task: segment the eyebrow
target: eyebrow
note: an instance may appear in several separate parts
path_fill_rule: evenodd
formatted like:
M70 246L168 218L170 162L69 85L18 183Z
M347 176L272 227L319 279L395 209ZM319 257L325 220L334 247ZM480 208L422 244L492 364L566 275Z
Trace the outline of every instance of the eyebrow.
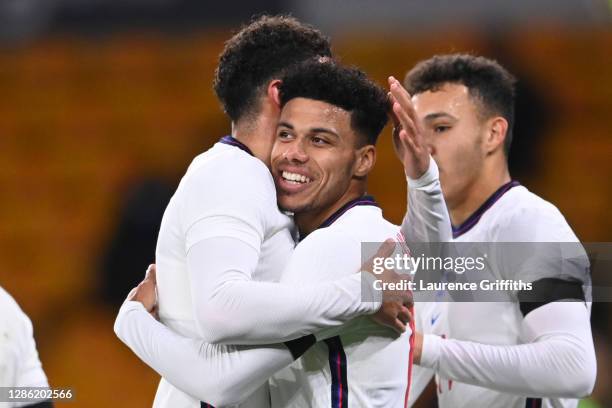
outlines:
M312 133L324 133L328 134L337 138L339 138L339 135L335 132L329 129L325 128L311 128L310 131Z
M313 128L309 129L309 133L324 133L328 134L337 138L339 138L339 135L335 132L328 128L316 127L317 128ZM278 123L278 127L285 127L292 130L294 129L294 126L287 122L282 121Z
M454 116L448 113L444 112L434 112L436 113L431 113L425 116L424 120L427 121L432 121L439 118L447 118L457 121L455 120L459 120Z

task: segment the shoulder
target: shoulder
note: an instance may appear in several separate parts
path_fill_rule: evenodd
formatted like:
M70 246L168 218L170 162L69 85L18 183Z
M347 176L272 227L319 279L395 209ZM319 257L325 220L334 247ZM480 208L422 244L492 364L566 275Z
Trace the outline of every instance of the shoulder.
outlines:
M30 320L22 310L12 296L0 286L0 329L10 331L13 336L20 332L25 333L29 330L31 331L31 324Z
M275 191L272 177L266 165L260 160L239 149L224 145L215 145L213 148L195 158L190 165L184 178L185 187L189 189L195 188L199 189L203 187L224 195L239 193L243 195L253 192L268 192Z
M10 315L13 317L16 315L22 315L23 313L18 305L14 299L7 291L0 287L0 308L3 316Z
M338 220L335 226L337 232L354 238L359 242L382 242L390 238L395 239L400 231L400 227L388 221L383 217L382 210L376 206L357 206L348 211L343 217Z
M396 239L400 228L384 219L379 208L370 206L359 206L351 209L330 226L314 231L299 244L296 249L297 256L310 256L319 260L318 262L335 263L354 265L353 269L345 267L341 270L355 272L364 261L376 252L381 243L390 238Z
M496 219L499 226L499 241L552 242L575 242L577 238L564 217L556 206L533 193L523 186L519 186L508 191L500 201Z
M236 215L240 218L262 218L275 217L280 213L277 208L276 193L272 177L266 165L258 159L234 147L223 145L218 145L194 159L182 181L177 192L179 205L186 223L190 223L190 219L200 219L204 215L213 215L217 214Z

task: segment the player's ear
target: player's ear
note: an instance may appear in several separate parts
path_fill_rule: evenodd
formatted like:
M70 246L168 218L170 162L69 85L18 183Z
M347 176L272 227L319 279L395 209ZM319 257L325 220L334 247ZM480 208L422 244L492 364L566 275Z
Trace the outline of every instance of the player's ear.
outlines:
M490 119L488 126L488 132L487 136L485 140L484 147L487 154L491 154L499 149L503 149L503 147L507 132L508 128L508 123L506 119L502 117L498 116Z
M357 155L354 168L353 174L355 177L362 178L368 175L373 168L375 164L376 160L376 149L374 145L368 144L357 150L356 155Z
M281 102L280 101L280 89L279 89L282 82L282 81L278 79L273 79L275 80L270 81L267 88L267 95L270 100L271 101L280 109Z

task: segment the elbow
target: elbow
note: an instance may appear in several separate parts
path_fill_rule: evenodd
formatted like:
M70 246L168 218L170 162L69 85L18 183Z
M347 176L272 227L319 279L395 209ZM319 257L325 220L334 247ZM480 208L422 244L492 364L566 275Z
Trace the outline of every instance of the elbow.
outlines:
M597 369L596 368L596 364L595 357L593 354L592 358L588 358L589 362L583 365L577 374L574 384L573 383L572 396L574 398L585 398L591 395L595 386Z
M190 374L188 379L181 378L179 383L173 384L197 400L218 408L238 405L243 402L253 393L254 389L250 386L252 382L252 372L238 369L240 359L231 358L231 353L224 358L218 354L220 347L200 342L199 357L193 366L194 370ZM223 353L231 350L223 348ZM265 380L260 383L265 383Z
M567 394L565 397L570 398L580 399L589 397L593 391L595 384L596 376L595 372L590 372L591 370L588 372L584 371L581 375L573 380L571 385L565 390Z
M563 397L580 399L590 396L593 391L595 385L597 372L596 359L594 349L591 345L590 350L575 350L574 360L576 363L575 370L573 375L568 376L569 382L565 391L568 394Z
M246 395L244 398L238 398L238 395L230 390L225 391L227 392L220 393L219 391L217 398L210 404L214 407L226 407L239 405L241 403L246 399Z
M131 310L122 307L119 311L114 323L113 328L116 337L120 339L123 343L127 344L127 337L126 331L130 326L128 322L127 323Z

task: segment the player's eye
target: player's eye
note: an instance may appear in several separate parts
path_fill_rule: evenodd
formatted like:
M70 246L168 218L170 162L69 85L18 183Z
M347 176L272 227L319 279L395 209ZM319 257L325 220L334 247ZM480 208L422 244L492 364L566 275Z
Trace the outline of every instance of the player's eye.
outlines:
M434 129L434 133L441 133L445 132L450 129L450 126L444 125L436 125L438 126L434 126L433 131Z
M311 140L312 140L313 144L321 146L329 144L326 140L317 136L313 136Z
M285 140L290 138L291 136L291 135L288 131L284 130L280 130L278 133L278 137L279 139L283 139Z

